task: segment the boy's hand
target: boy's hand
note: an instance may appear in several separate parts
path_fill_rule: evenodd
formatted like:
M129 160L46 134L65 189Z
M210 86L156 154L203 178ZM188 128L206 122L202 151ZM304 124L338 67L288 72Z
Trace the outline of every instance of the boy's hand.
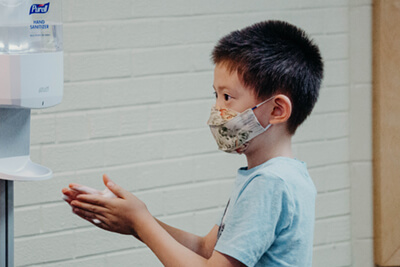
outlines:
M100 191L83 185L75 184L70 184L69 187L71 188L64 188L62 189L62 193L64 194L63 198L66 202L70 204L72 202L71 201L75 200L78 195L81 194L91 194L100 195L103 193Z
M70 204L73 208L73 212L79 216L101 228L106 230L123 234L131 234L138 237L136 233L135 228L142 224L145 218L152 218L144 203L137 198L132 194L119 186L114 184L105 174L103 178L104 183L109 190L117 197L113 198L110 198L106 196L99 191L96 192L75 194L69 191L67 196L71 199ZM71 191L82 192L82 187L80 185L70 184Z
M113 198L117 197L107 188L102 191L97 190L83 185L73 183L68 186L71 188L63 188L62 191L63 195L64 193L63 199L67 202L69 203L76 198L79 194L85 194L102 195L105 197Z

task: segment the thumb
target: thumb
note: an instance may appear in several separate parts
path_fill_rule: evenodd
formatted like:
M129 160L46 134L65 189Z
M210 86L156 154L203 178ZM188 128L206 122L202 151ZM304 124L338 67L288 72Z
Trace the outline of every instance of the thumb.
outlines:
M103 181L107 188L118 197L123 198L125 198L126 192L128 192L121 187L117 185L105 174L103 176Z

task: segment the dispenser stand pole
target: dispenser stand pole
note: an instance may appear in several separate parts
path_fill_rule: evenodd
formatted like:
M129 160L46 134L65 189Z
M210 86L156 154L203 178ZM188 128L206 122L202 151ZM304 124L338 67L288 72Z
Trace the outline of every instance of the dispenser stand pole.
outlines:
M30 137L30 109L0 108L0 159L6 158L24 156L29 155ZM0 267L14 267L14 181L10 180L2 180L0 175Z
M0 178L0 267L14 267L14 181L2 180Z

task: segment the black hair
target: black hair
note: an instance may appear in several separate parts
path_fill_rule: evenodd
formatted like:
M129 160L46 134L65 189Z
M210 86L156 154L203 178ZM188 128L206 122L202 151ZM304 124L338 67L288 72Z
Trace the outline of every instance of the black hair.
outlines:
M323 62L318 47L310 39L304 31L295 26L283 21L263 21L240 30L234 31L219 40L212 52L212 60L214 64L225 64L230 72L237 71L240 79L244 86L253 90L261 101L278 93L286 94L292 102L292 113L287 123L289 133L294 134L297 128L310 114L318 98L321 81L323 77Z

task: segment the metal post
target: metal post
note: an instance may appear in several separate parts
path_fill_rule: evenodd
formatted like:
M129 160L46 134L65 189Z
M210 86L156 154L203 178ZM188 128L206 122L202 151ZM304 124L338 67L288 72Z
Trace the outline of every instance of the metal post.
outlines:
M0 267L14 267L14 201L13 192L14 186L13 181L4 180L0 180Z
M23 109L1 108L0 111L0 158L16 157L18 156L29 155L30 129L30 109ZM1 180L0 176L0 267L14 267L14 181L8 180Z

